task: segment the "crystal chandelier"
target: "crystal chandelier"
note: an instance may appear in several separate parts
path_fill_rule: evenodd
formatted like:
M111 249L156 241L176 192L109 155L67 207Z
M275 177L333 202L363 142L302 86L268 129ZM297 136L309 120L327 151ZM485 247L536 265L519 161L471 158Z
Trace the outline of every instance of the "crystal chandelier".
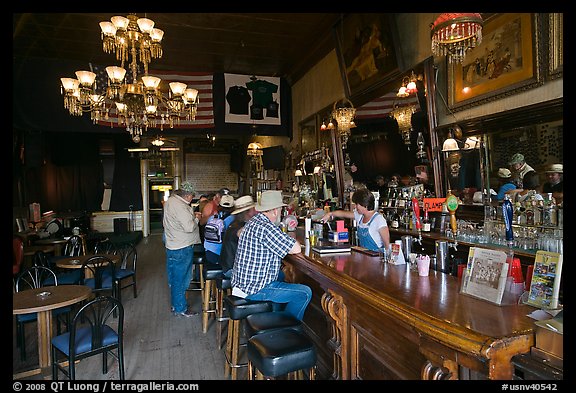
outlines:
M482 37L483 19L479 13L441 13L431 26L432 51L434 55L439 56L446 55L450 63L462 63L466 53L470 49L475 47L481 43Z
M400 106L396 105L390 113L396 120L398 124L400 134L401 134L405 145L407 145L409 150L410 143L411 121L412 114L415 112L415 105L404 106Z
M119 124L123 125L130 134L134 142L138 143L143 132L150 128L164 128L165 124L171 128L179 124L182 119L195 120L199 100L198 90L190 88L184 83L176 82L169 83L170 90L167 95L160 90L160 78L148 74L148 67L152 59L162 58L162 49L161 42L164 32L154 26L154 21L146 18L138 18L134 13L126 16L113 16L110 22L106 21L100 22L103 51L107 53L115 53L120 66L106 66L107 86L97 86L95 73L91 71L76 71L77 78L61 78L64 106L74 117L90 111L93 124L108 120L110 115L116 113ZM143 65L143 75L139 76L139 62ZM129 69L130 77L126 76L125 64Z
M342 141L343 148L345 148L349 137L351 132L350 129L356 127L354 122L354 118L356 111L351 101L346 98L335 102L333 106L333 110L331 116L336 121L338 130ZM327 127L330 128L330 125Z

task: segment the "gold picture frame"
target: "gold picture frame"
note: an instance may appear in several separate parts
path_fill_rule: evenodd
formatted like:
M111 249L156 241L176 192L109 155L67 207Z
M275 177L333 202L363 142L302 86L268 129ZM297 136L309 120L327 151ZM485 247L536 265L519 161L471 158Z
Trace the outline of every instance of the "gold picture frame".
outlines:
M483 30L483 38L481 44L469 51L462 64L458 63L453 63L448 66L448 83L449 105L452 110L463 110L530 89L542 84L542 69L541 18L539 14L523 13L506 13L496 15L485 22Z
M399 61L401 57L399 53L397 32L394 15L388 14L371 14L354 13L346 15L336 23L333 30L336 43L336 50L346 95L356 106L369 101L370 97L375 97L380 89L400 75Z
M563 13L550 13L548 18L549 24L548 28L549 38L548 36L549 42L549 65L547 78L550 80L563 77Z

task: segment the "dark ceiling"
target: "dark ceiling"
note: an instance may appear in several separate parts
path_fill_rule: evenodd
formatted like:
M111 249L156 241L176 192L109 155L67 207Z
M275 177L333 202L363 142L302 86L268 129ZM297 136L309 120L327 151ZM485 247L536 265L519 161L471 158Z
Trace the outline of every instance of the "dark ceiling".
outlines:
M155 21L155 27L164 30L163 57L152 61L150 69L198 72L217 72L284 77L291 85L335 46L330 29L342 15L324 13L139 13L139 17L146 17ZM27 13L13 15L13 50L14 62L37 58L81 61L104 65L117 65L114 54L103 53L99 22L108 20L117 13Z

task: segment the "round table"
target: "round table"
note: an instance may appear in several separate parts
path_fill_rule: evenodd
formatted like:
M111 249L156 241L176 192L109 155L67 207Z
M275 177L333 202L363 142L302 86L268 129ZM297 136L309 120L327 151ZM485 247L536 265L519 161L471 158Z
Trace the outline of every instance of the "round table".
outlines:
M13 375L14 379L45 372L51 366L50 359L50 345L53 334L52 319L52 310L74 304L89 298L92 293L91 288L83 285L61 285L37 288L13 293L13 314L20 314L37 313L38 344L39 362L39 368L35 370Z
M81 268L86 260L92 257L97 256L102 256L106 257L116 264L121 261L121 256L114 254L93 254L91 255L71 256L58 259L56 263L57 267L68 269L74 269Z
M57 256L62 255L62 248L66 244L67 240L68 239L60 238L43 238L45 239L41 239L34 241L34 245L50 245L54 246L54 254Z

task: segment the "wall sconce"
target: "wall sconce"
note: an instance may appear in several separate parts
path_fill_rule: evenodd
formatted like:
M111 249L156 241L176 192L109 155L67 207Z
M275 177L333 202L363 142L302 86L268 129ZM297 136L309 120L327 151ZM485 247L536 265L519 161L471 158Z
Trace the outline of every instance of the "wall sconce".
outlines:
M402 80L402 85L396 95L401 98L405 98L414 93L418 91L416 83L418 79L422 78L421 74L417 77L412 70L410 76L404 76Z
M297 177L301 177L303 175L301 170L300 169L296 169L298 170L295 170L294 176Z
M448 137L443 144L442 151L446 152L464 150L468 150L479 149L481 145L481 142L479 138L474 136L468 137L464 140L462 138L462 131L458 125L457 125L449 130Z

